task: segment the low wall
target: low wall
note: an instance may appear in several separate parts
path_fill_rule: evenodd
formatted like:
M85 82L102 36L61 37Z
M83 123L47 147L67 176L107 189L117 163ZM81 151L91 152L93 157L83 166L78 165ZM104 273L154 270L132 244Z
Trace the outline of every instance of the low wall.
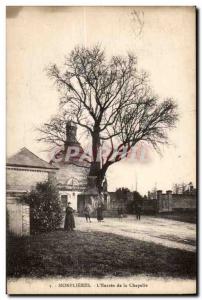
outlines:
M175 194L177 195L173 195L173 210L176 211L180 211L196 210L196 197L195 197L188 195L179 195Z
M142 206L142 213L145 214L156 214L157 212L157 200L155 199L143 199Z

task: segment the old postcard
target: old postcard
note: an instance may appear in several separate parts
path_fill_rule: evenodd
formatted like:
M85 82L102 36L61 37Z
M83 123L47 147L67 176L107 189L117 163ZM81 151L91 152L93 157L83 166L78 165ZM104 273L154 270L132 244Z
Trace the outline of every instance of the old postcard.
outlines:
M7 11L6 37L7 41L7 148L6 177L7 293L11 295L19 294L116 295L158 294L167 295L197 294L197 246L196 231L197 217L196 154L196 7L131 7L35 6L8 6Z

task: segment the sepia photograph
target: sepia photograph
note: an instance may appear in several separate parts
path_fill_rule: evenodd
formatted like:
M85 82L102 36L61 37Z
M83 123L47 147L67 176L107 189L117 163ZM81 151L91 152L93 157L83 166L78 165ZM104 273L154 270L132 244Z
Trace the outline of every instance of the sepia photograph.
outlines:
M6 293L12 295L197 295L197 229L196 126L197 105L196 92L196 26L197 9L193 6L18 6L6 6L6 13Z

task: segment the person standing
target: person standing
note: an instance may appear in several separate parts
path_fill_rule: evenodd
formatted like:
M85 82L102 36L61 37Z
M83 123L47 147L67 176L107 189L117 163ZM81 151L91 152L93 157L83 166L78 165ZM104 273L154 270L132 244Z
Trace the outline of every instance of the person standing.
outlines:
M73 231L75 227L74 215L73 214L74 210L73 209L70 205L71 204L69 201L67 205L65 219L64 230L69 231Z
M97 209L97 218L98 222L101 222L103 219L103 208L101 203L99 203Z
M139 204L137 204L136 209L136 219L139 220L140 220L141 216L141 205Z
M91 210L90 205L88 204L86 204L84 208L84 213L86 220L87 223L88 221L91 222L90 216Z

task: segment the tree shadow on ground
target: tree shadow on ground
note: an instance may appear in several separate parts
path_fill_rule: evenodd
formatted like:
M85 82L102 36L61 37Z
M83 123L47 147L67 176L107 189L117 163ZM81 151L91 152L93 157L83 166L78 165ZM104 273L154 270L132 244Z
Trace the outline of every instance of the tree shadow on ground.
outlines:
M144 275L162 277L196 278L196 253L178 249L174 249L148 242L128 238L114 234L99 232L84 232L76 231L69 232L61 231L39 234L33 236L17 238L13 237L7 237L7 277L36 277L40 278L44 277L57 276L71 277L86 276L91 277L116 276Z

